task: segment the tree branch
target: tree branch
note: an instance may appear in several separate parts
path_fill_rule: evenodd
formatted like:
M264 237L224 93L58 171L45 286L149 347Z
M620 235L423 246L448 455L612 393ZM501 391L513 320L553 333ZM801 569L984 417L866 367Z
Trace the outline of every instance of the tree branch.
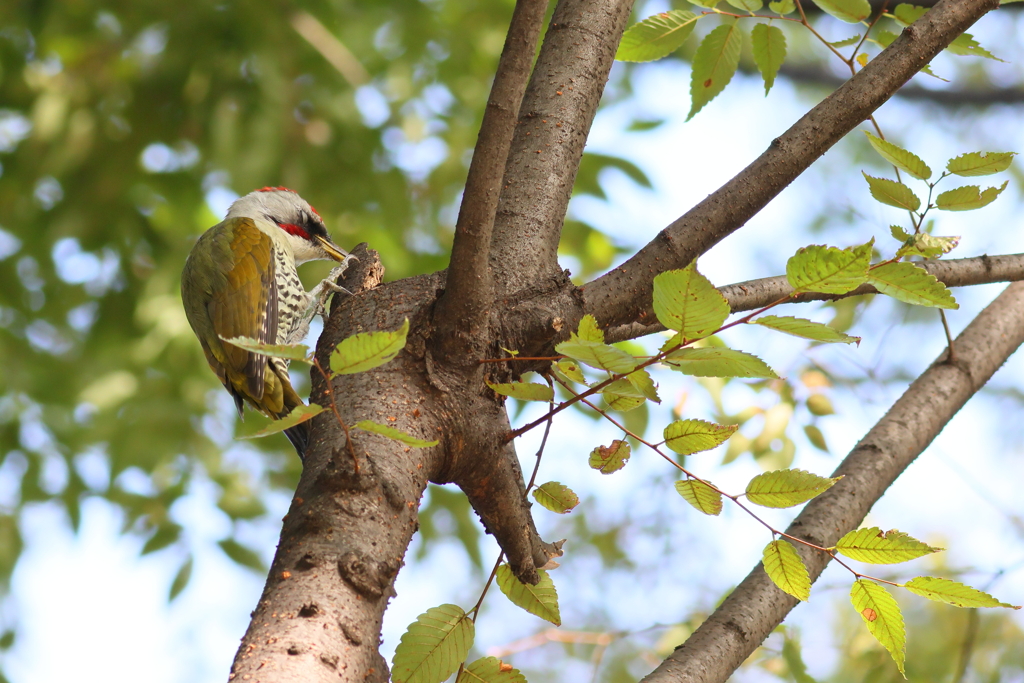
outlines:
M843 136L868 117L938 53L988 11L998 6L997 0L941 0L863 69L804 116L780 137L776 138L761 156L731 180L669 226L624 264L583 288L586 312L601 312L598 318L602 326L609 327L634 322L652 324L652 280L655 275L666 270L683 267L744 224Z
M845 476L832 489L810 502L786 532L823 547L831 547L844 534L858 527L872 506L903 471L915 460L974 393L978 391L1024 340L1024 283L1012 283L955 339L956 361L949 362L946 351L914 382L886 414L853 449L832 476ZM653 672L643 679L647 683L712 683L725 681L797 604L796 600L775 587L759 563L713 614ZM797 547L813 580L821 574L830 558L802 547Z

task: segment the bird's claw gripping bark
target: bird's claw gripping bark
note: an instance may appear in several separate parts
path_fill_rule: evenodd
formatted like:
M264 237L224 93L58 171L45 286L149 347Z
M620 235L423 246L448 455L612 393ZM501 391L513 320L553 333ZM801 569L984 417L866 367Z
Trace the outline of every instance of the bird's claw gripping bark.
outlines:
M303 317L305 319L310 319L315 315L319 315L326 323L327 315L326 302L333 293L344 293L352 297L353 293L335 282L346 272L351 261L359 259L349 253L340 264L331 270L327 277L310 292L311 302L309 307Z

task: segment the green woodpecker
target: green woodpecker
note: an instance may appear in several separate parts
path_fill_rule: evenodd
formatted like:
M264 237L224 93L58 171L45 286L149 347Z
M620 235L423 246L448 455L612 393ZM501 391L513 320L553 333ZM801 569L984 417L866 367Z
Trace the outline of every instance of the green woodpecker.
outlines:
M332 242L318 213L296 193L283 187L268 187L253 192L233 202L224 221L204 232L191 250L182 273L181 294L187 318L201 344L209 364L234 400L241 417L244 402L273 419L280 419L303 403L289 381L287 361L247 351L222 341L236 337L248 337L267 344L291 344L305 339L313 313L322 313L325 301L332 291L345 291L333 282L352 257ZM322 283L309 293L303 288L295 268L298 264L317 259L343 261ZM309 423L303 423L284 431L301 458L308 443Z

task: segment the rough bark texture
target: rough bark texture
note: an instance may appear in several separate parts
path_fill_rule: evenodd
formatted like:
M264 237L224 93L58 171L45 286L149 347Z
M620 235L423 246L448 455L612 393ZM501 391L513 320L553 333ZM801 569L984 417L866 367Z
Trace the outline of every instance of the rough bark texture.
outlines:
M1024 341L1024 282L1010 285L954 340L955 362L948 362L948 349L914 383L848 455L832 475L845 477L826 493L811 501L789 527L787 533L824 547L832 547L842 535L858 527L874 503L932 441L959 410ZM724 683L799 602L773 585L759 563L709 618L653 672L643 679L646 683ZM831 558L800 545L796 546L813 581L820 575Z

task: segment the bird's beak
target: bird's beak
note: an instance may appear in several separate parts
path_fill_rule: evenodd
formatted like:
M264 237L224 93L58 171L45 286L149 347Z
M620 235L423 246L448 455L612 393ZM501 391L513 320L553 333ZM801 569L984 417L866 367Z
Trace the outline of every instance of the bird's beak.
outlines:
M342 261L349 253L340 248L332 242L328 237L316 236L317 241L330 257L337 261Z

